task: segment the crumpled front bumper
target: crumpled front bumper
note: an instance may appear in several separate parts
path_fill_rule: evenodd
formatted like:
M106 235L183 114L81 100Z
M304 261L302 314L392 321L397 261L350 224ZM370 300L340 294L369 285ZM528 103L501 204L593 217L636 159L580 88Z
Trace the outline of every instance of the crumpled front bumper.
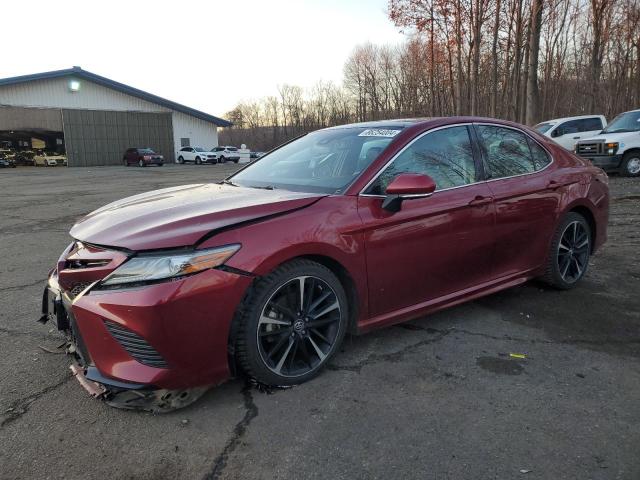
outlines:
M69 340L68 350L74 357L75 363L71 367L75 377L92 396L105 399L111 405L124 408L139 408L160 412L182 407L198 398L210 387L230 378L227 346L231 324L236 308L252 278L244 275L213 269L185 278L136 288L117 290L95 290L93 283L75 295L60 286L55 269L50 275L43 299L43 320L52 319ZM162 368L141 363L140 358L128 343L123 344L109 329L109 325L116 325L121 331L129 332L134 341L143 342L155 351L165 361Z

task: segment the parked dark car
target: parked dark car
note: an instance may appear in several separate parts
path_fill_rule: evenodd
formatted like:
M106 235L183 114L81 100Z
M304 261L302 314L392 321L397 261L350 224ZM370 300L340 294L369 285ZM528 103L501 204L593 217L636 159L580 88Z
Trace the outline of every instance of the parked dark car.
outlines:
M294 385L315 377L339 349L346 331L357 334L419 317L538 278L561 290L575 287L588 269L590 255L606 242L609 201L607 174L533 130L511 122L473 117L455 117L424 120L379 121L317 130L274 150L219 183L178 186L137 195L104 206L78 221L69 232L73 238L49 276L43 299L43 322L50 318L70 336L76 378L93 394L115 406L159 411L185 406L206 390L241 372L264 386Z
M123 163L125 166L136 165L143 167L151 165L163 166L164 163L164 159L162 155L158 154L150 148L128 148L123 156Z
M254 160L255 159L261 158L266 153L262 152L256 151L251 151L250 154L250 159Z
M15 168L16 164L14 160L10 159L5 156L1 154L0 155L0 168Z

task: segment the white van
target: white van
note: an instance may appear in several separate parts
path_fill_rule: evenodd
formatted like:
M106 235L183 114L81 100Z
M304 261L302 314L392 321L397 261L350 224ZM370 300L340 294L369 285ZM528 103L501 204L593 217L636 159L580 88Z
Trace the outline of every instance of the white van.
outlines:
M623 175L633 177L640 177L640 109L619 114L602 132L589 138L582 139L576 144L575 153L589 160L595 165L610 171L618 171Z

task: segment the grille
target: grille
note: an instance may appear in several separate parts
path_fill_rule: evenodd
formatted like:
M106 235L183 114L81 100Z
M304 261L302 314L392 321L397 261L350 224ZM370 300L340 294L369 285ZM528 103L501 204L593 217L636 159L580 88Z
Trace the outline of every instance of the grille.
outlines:
M129 355L139 362L148 366L159 368L167 368L167 364L163 357L150 345L141 337L133 332L113 322L105 322L105 326L117 342L126 350Z
M578 143L577 148L577 154L583 156L598 155L602 155L603 147L603 142L590 142L588 143Z
M75 297L81 293L86 287L90 285L90 283L86 282L84 283L76 283L73 287L69 292L70 297Z

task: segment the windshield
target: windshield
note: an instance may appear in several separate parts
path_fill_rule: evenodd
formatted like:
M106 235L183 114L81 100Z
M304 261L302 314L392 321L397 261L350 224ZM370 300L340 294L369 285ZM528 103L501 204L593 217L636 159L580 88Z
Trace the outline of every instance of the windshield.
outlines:
M152 149L146 148L144 149L140 149L139 152L143 154L155 154L155 153Z
M623 113L614 118L614 119L601 133L614 133L629 132L640 131L640 111L635 111L631 112Z
M546 132L554 126L556 124L550 123L540 123L536 125L535 124L534 129L541 133L545 133Z
M257 188L279 188L296 191L327 193L340 193L366 168L378 157L400 130L399 128L365 128L361 127L321 130L308 134L264 156L232 177L232 182L241 186Z
M206 150L200 147L194 147L194 150L197 152L205 152Z

